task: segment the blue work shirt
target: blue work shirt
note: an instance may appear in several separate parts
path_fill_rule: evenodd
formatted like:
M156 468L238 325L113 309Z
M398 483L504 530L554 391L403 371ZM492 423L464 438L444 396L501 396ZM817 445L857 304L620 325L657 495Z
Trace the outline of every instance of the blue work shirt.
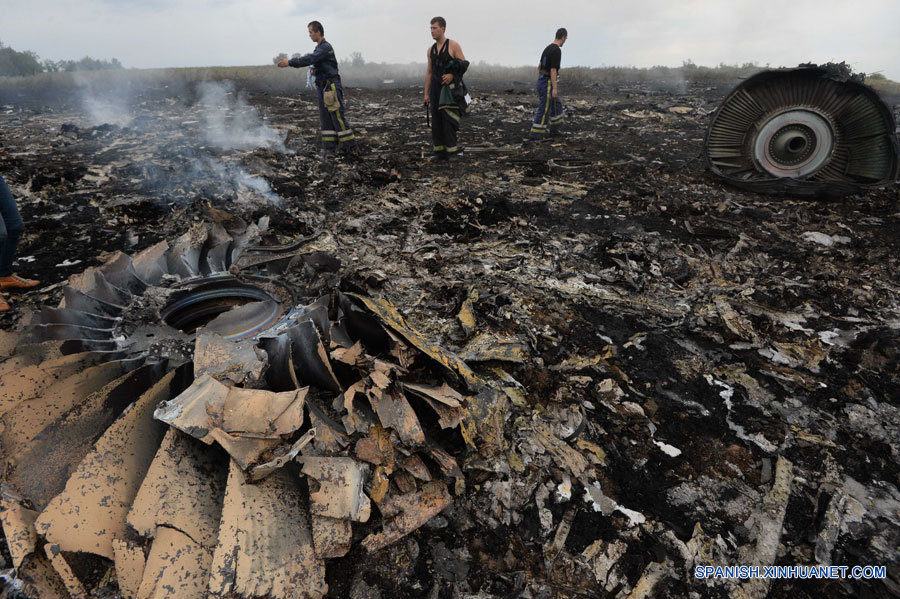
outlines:
M314 52L301 57L293 58L289 59L289 66L297 68L312 65L315 71L315 76L318 81L322 81L334 78L338 76L338 63L331 44L323 39L316 47Z

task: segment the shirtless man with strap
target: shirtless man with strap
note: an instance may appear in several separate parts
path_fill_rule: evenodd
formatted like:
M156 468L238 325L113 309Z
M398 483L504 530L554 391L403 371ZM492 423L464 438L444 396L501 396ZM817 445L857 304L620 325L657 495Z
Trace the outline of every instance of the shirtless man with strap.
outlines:
M462 77L468 64L459 43L445 36L446 22L444 18L437 16L430 21L431 36L436 42L427 50L427 72L425 82L424 101L431 109L432 135L435 155L439 158L447 158L459 151L457 143L457 131L459 127L459 111L441 110L440 103L441 88L446 85L451 85Z

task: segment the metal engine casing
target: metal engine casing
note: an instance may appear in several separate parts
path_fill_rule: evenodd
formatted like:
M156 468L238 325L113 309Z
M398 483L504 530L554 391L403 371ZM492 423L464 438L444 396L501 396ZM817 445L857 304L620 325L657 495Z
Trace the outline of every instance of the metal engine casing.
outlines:
M864 84L862 76L853 75L843 63L819 66L805 65L790 69L765 70L752 76L732 90L711 119L704 146L705 159L711 171L731 184L750 191L808 196L842 196L894 182L900 172L900 153L894 117L890 109L873 89Z

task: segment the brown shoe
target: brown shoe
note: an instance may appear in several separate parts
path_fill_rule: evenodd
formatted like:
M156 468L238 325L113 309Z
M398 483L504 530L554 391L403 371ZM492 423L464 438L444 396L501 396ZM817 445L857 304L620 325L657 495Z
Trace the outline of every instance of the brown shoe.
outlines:
M36 287L41 283L38 280L26 279L14 274L7 277L0 277L0 289L24 289Z
M7 302L4 297L0 293L0 312L2 312L7 311L11 309L11 307Z

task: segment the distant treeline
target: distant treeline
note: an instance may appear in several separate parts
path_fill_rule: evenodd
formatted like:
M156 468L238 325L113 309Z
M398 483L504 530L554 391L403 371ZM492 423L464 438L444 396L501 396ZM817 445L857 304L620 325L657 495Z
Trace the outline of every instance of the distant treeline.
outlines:
M5 45L0 40L0 76L32 76L44 72L65 72L122 69L123 65L115 57L110 60L97 59L86 56L79 60L63 60L55 61L47 59L41 60L37 54L31 51L17 51L10 47Z
M314 94L313 90L306 88L306 70L280 69L270 65L265 66L197 67L162 69L107 69L84 73L46 72L24 77L0 77L0 104L70 102L74 96L71 92L89 90L95 94L111 90L121 93L126 89L131 95L145 93L190 94L194 84L205 81L231 81L242 91L295 95ZM564 67L561 72L564 89L572 91L610 86L640 84L655 88L685 91L692 85L709 86L730 86L767 67L749 63L738 65L699 66L687 59L681 66L631 67ZM422 63L392 64L366 62L359 56L351 55L349 59L342 60L340 70L345 88L360 87L385 88L421 87L424 83L426 65ZM466 76L470 91L496 89L515 90L525 94L532 90L537 73L534 66L512 67L478 62L470 66ZM880 92L900 96L900 85L877 75L866 81Z

